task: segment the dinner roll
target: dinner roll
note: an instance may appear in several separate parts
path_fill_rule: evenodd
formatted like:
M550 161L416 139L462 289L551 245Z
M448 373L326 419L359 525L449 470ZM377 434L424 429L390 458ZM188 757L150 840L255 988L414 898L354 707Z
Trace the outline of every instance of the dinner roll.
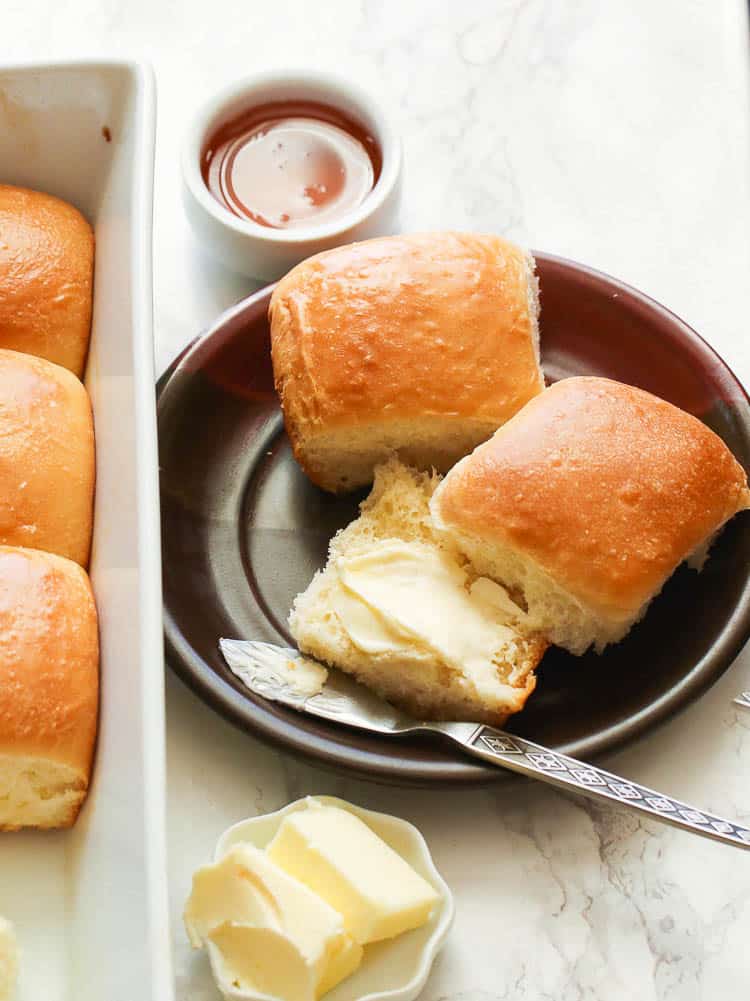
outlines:
M94 244L93 232L89 224L73 206L48 194L8 185L0 185L0 348L12 349L45 358L66 368L81 377L84 371L91 326Z
M533 400L488 441L454 467L437 490L431 502L432 517L471 560L476 570L521 592L528 608L524 626L577 654L593 645L599 650L625 635L679 564L690 557L700 565L717 530L737 512L750 506L746 475L721 439L695 417L644 391L606 379L585 377L564 379Z
M376 469L373 490L361 505L360 516L332 539L327 566L317 573L307 589L296 597L288 624L300 650L349 674L417 719L476 721L502 725L510 715L521 710L536 684L534 671L548 645L538 638L525 636L510 624L508 608L518 611L503 590L487 581L480 582L449 541L435 532L428 505L440 477L417 471L392 458ZM369 568L370 581L394 593L388 607L368 605L369 597L364 591L352 591L352 567ZM403 601L397 588L405 588L407 596Z
M68 827L74 822L88 786L97 724L98 688L98 641L96 608L87 575L77 564L56 555L29 549L0 546L0 829Z
M94 477L94 436L91 406L87 393L80 381L68 371L48 361L28 355L0 349L0 544L28 546L57 553L85 566L88 560L92 528Z
M428 233L377 239L329 250L302 262L277 284L270 303L272 355L275 380L295 457L317 485L336 493L372 482L374 466L393 452L418 468L446 471L544 388L538 349L538 296L533 257L498 236L454 233Z

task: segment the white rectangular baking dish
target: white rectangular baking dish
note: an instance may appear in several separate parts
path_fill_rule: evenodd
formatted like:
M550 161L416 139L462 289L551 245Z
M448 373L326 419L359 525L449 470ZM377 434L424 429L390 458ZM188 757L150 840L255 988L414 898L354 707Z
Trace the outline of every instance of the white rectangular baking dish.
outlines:
M125 60L18 66L0 66L0 181L48 191L75 204L95 226L96 242L93 330L86 384L92 398L96 429L97 480L91 574L100 617L101 651L100 728L92 788L76 826L69 832L0 834L0 912L15 923L23 955L18 1001L168 1001L172 998L166 890L164 722L157 462L152 341L151 243L155 89L150 68Z

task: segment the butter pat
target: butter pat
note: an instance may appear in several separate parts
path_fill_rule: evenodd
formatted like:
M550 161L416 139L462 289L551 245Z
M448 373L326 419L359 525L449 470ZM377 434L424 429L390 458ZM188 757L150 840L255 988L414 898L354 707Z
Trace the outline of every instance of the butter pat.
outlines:
M319 694L322 690L327 680L328 672L323 666L304 658L284 660L283 665L279 664L272 668L268 665L264 665L264 671L269 675L273 674L275 680L299 695L309 697Z
M16 938L13 927L9 921L0 916L0 1001L10 1001L14 995L18 973L18 950Z
M191 944L198 948L208 940L217 949L221 990L239 987L273 995L288 1001L313 1001L355 970L361 961L362 948L346 933L342 916L324 901L280 868L262 851L249 844L238 844L220 862L200 869L194 874L192 891L183 917Z
M347 932L361 945L393 937L427 922L439 898L435 890L404 860L355 815L337 807L327 806L312 801L308 809L295 812L286 816L267 850L268 856L291 876L300 881L342 915Z
M209 932L209 942L217 950L215 963L221 988L226 994L227 986L253 994L264 994L287 1001L308 1001L319 998L356 970L361 961L362 948L346 935L343 939L341 948L332 955L321 977L296 945L286 935L268 928L261 928L242 923L226 922Z

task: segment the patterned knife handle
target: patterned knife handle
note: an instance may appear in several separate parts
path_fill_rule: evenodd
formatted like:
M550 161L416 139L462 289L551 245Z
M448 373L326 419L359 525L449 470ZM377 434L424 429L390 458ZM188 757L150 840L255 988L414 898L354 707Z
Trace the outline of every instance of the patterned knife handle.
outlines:
M750 709L750 690L745 692L741 693L741 695L734 699L735 703L745 708Z
M463 746L469 753L491 763L588 797L616 803L642 814L694 833L742 848L750 849L750 829L704 811L598 768L514 735L484 725L443 723L429 724L427 728L437 730Z

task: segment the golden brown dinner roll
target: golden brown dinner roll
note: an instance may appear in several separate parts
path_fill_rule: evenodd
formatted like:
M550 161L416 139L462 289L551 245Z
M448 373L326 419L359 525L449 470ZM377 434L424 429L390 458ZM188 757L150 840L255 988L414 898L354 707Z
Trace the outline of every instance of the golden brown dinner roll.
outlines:
M689 558L701 565L715 532L737 512L750 506L746 475L721 439L695 417L644 391L605 378L565 378L526 405L522 411L449 473L431 500L432 517L471 560L476 570L521 592L528 607L525 627L578 654L593 644L600 649L624 636L679 564Z
M0 830L12 830L27 826L45 828L70 826L74 822L88 786L97 722L98 692L98 640L96 607L87 575L77 564L52 554L30 549L0 546Z
M91 542L94 480L94 437L91 405L85 389L78 379L66 370L45 360L17 352L0 350L0 544L28 546L57 553L86 567Z
M0 348L12 349L45 358L66 368L81 377L84 370L91 326L94 244L93 230L81 214L71 205L51 195L8 185L0 185Z
M445 470L487 437L544 387L538 352L538 296L532 256L497 236L454 233L428 233L377 239L329 250L302 262L277 284L270 306L273 369L290 439L298 462L315 483L330 491L346 491L372 481L374 466L393 452L419 468Z

